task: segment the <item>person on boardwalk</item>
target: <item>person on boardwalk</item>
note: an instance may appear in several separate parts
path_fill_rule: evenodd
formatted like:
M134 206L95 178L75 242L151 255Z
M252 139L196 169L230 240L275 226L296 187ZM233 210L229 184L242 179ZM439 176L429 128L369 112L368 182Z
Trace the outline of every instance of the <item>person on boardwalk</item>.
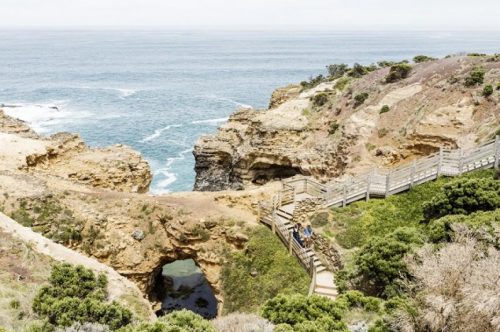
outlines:
M311 246L312 242L313 231L311 226L309 223L304 229L303 233L304 239L304 243L307 248Z
M300 236L300 231L302 227L300 223L299 223L295 225L292 230L292 235L293 237L296 241L301 247L305 247L304 246L303 242Z

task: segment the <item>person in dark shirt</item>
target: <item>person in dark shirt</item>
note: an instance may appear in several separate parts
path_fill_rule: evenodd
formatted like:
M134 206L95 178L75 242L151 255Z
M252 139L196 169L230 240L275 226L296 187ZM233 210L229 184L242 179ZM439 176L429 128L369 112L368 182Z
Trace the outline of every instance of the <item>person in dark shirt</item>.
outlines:
M300 236L300 231L302 227L300 223L299 223L295 225L292 230L292 235L293 237L301 247L305 247L304 246L303 242Z

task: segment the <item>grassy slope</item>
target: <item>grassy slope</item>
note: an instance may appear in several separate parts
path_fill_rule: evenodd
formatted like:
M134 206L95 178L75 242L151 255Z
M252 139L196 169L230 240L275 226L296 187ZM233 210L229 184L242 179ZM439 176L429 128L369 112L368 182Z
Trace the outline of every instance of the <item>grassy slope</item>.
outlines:
M410 191L396 195L383 199L373 199L368 202L362 201L354 203L344 208L336 208L332 209L332 215L333 223L330 223L328 227L323 228L323 232L334 235L335 239L340 246L345 249L349 249L362 246L370 237L384 235L402 226L412 226L422 230L423 233L425 225L421 224L423 216L422 203L431 199L434 195L444 184L457 178L441 177L435 181L429 182L415 187ZM493 176L493 170L483 170L463 175L462 178L481 178Z
M51 272L51 268L54 263L52 259L33 250L30 246L15 239L5 233L0 232L0 325L10 331L22 331L25 326L36 320L32 311L31 306L32 301L38 290L47 280Z
M222 272L222 278L224 297L224 309L226 313L237 311L244 312L257 312L262 304L267 300L281 293L288 294L298 293L307 294L310 282L310 278L294 256L291 256L276 235L262 225L251 231L248 246L245 252L228 253L227 260Z

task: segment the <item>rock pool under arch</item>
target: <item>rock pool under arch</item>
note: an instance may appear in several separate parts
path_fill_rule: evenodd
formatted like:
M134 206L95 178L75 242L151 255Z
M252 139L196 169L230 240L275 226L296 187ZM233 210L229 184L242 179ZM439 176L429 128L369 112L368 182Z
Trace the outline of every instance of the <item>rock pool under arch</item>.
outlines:
M191 259L177 260L171 263L165 264L162 269L155 279L153 291L154 296L157 301L161 302L161 309L155 313L159 316L177 310L186 309L190 310L208 319L216 318L217 314L217 308L218 302L212 290L203 273L192 258Z

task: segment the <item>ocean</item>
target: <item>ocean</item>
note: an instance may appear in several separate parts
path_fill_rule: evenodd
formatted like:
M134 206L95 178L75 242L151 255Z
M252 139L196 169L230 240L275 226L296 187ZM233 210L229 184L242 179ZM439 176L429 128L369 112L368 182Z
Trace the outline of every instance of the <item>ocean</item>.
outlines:
M90 147L99 147L120 143L128 145L141 152L150 163L154 174L151 192L156 194L192 190L194 182L194 159L192 153L193 146L200 135L214 133L233 111L240 107L266 108L273 89L293 83L297 83L310 77L325 72L325 66L333 63L368 64L381 60L403 60L421 54L439 57L464 52L500 53L500 32L319 32L167 31L54 31L6 30L0 32L0 104L16 106L4 108L6 112L29 122L38 133L47 134L63 131L79 133Z

